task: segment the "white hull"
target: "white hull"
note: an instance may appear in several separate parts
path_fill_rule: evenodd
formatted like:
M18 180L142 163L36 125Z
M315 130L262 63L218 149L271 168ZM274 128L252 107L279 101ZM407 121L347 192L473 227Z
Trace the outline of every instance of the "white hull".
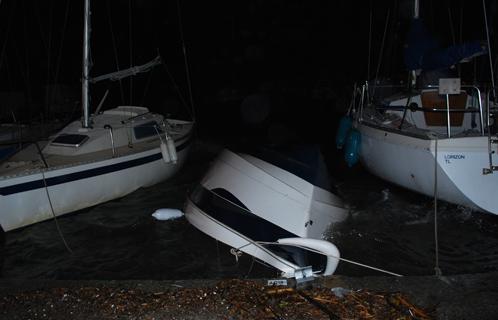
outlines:
M437 141L437 194L439 198L449 202L492 213L498 215L498 173L483 174L483 168L489 168L488 141L487 136L471 136L467 137L442 138ZM373 174L383 179L406 188L431 197L434 197L435 173L434 167L436 152L436 140L412 136L360 123L356 127L361 133L362 139L361 144L360 159L364 166ZM495 152L493 156L493 163L497 163L498 159Z
M185 216L192 225L212 237L236 249L247 253L282 271L282 276L293 277L297 269L308 266L309 261L294 249L288 249L290 245L281 245L279 250L269 247L268 243L275 245L278 240L285 238L291 238L298 242L305 239L311 240L306 243L302 241L301 247L311 247L313 240L320 239L332 223L344 220L348 213L340 199L331 193L314 185L307 181L272 164L247 154L237 154L225 149L214 163L199 185L188 198L185 207ZM311 249L324 252L316 246ZM336 247L327 242L324 246ZM337 252L331 256L339 256ZM336 270L334 265L330 270ZM280 255L276 252L280 250Z
M289 277L293 276L295 270L299 268L299 266L284 260L278 256L257 243L253 240L243 235L235 230L211 217L211 216L205 213L197 207L188 199L185 207L186 217L192 225L206 234L232 247L248 254L282 271L283 276Z
M58 216L72 212L124 196L141 187L151 186L172 176L181 168L186 158L189 146L178 152L178 162L174 164L170 163L166 164L161 157L161 152L158 148L130 155L66 167L50 169L12 177L5 177L0 180L0 200L1 206L0 223L4 231L8 231L39 222ZM139 160L148 157L156 160ZM43 186L47 183L47 189Z

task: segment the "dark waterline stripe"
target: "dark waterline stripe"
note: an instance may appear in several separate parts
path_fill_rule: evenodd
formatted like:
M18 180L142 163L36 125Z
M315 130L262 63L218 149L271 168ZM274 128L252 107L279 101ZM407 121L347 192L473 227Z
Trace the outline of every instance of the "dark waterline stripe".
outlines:
M237 198L225 189L217 188L210 191L206 189L201 185L198 185L190 197L191 201L201 210L223 224L228 226L247 237L255 241L274 242L281 238L298 237L298 236L264 219L248 210L246 206Z
M210 191L206 189L201 185L198 185L194 191L190 194L189 198L199 209L212 218L254 241L275 242L281 238L293 238L298 236L287 230L249 211L244 204L227 190L219 188L214 189ZM308 265L312 265L314 271L322 269L325 265L326 258L322 255L297 247L273 245L268 245L265 247L275 254L287 260L303 267Z
M110 165L104 167L96 168L49 178L45 179L47 186L52 186L101 175L122 170L152 162L162 158L162 153L157 153L149 156L124 162ZM5 187L0 188L0 195L4 196L18 193L37 189L46 187L45 186L43 179L27 182ZM186 148L190 143L192 139L188 139L186 142L177 147L177 151L180 151Z

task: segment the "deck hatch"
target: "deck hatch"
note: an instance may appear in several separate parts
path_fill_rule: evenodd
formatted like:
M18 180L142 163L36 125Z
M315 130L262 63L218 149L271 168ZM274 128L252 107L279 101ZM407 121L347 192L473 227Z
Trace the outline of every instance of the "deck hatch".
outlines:
M90 138L86 135L76 134L62 134L57 137L51 142L51 145L56 146L60 146L78 148Z

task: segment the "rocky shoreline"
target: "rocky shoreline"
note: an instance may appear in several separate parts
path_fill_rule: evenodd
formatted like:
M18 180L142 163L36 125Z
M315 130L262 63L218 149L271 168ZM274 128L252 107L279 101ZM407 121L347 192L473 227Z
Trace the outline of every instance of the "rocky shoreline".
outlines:
M498 312L498 272L488 273L437 277L433 276L401 277L355 277L335 276L316 279L311 285L296 287L290 280L287 286L268 286L268 279L225 279L172 281L134 280L129 281L71 280L0 280L0 318L5 319L291 319L496 319Z

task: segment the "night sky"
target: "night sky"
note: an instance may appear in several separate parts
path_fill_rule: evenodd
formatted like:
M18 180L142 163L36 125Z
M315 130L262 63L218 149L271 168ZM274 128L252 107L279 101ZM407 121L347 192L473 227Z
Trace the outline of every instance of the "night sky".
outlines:
M182 30L189 65L194 102L199 122L215 124L220 117L233 121L233 130L245 124L248 110L270 110L268 121L290 127L303 120L325 125L324 116L343 113L354 83L373 78L378 68L380 74L397 74L406 77L401 55L404 38L410 15L411 1L332 1L278 0L218 1L102 0L92 2L92 49L93 67L91 73L95 76L149 61L160 53L167 67L158 67L149 75L143 75L117 83L92 85L92 101L95 108L105 89L111 88L108 103L143 104L153 110L160 112L166 103L171 111L182 113L182 99L189 100L181 36ZM12 109L25 121L42 116L50 118L71 108L79 108L80 90L83 1L47 0L43 1L5 0L0 3L0 97L3 101L0 117L8 122ZM481 1L421 1L421 14L429 27L445 45L473 39L485 40ZM496 0L488 1L489 24L494 25ZM59 84L59 91L47 91L46 84ZM384 59L379 67L378 60L382 42ZM372 25L371 51L369 64L369 30ZM384 29L387 36L383 43ZM214 128L204 125L208 131Z

